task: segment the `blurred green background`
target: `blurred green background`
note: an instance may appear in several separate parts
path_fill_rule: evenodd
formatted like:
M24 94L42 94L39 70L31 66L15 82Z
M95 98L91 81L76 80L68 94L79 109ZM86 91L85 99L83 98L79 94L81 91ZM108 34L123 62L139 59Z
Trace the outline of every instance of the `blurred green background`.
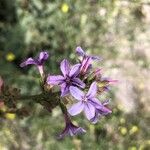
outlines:
M73 118L76 124L78 123L87 130L87 134L71 138L67 137L62 141L57 141L56 136L64 126L60 110L57 107L51 115L39 105L35 105L30 102L24 104L30 111L30 115L21 119L14 114L7 114L6 119L0 119L0 150L150 150L150 110L149 106L150 102L150 77L150 0L0 0L0 74L7 83L19 88L23 94L34 94L41 91L38 86L39 82L39 77L35 67L28 67L25 69L20 68L19 65L25 58L35 56L40 50L47 50L50 55L50 59L46 63L46 70L50 73L58 73L60 61L64 58L69 58L73 63L76 57L74 53L76 46L80 46L91 54L102 56L103 60L99 65L103 70L104 76L108 76L119 81L107 96L111 98L110 107L113 111L112 115L102 118L97 125L92 125L81 115Z

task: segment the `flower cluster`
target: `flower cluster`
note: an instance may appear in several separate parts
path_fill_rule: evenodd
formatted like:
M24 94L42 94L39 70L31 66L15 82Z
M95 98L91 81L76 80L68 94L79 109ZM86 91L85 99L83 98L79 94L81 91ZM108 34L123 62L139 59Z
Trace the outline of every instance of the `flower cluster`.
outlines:
M39 71L42 78L44 78L45 83L44 84L50 85L51 89L56 87L57 86L61 87L60 88L60 98L61 108L64 115L66 126L62 133L59 136L59 138L63 138L64 136L69 135L71 136L86 132L83 128L76 126L71 122L71 117L69 116L74 116L79 114L83 111L86 117L90 122L94 124L98 122L99 118L100 118L111 113L111 111L107 106L110 100L106 100L102 102L98 99L98 96L104 91L108 91L110 83L116 82L116 80L112 80L107 78L102 78L101 69L94 69L93 66L93 61L98 61L102 60L99 57L95 56L91 56L86 54L81 47L77 47L76 49L76 53L79 57L80 58L77 64L73 65L71 65L67 59L62 60L60 64L61 75L53 75L51 74L47 76L44 72L43 67L44 61L46 61L47 60L49 56L47 52L41 52L38 58L34 59L33 58L29 58L24 62L21 64L21 68L22 67L32 64L36 65ZM75 101L77 102L71 106L69 106L62 101L67 97L71 97Z

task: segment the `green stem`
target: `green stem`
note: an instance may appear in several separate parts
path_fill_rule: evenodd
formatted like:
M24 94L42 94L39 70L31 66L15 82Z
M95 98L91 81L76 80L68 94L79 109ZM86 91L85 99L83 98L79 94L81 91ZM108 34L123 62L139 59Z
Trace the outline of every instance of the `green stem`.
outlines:
M50 112L52 111L52 109L59 105L59 92L53 92L55 93L49 92L45 92L41 93L37 95L20 95L12 98L12 104L13 103L15 103L13 102L17 103L19 99L19 103L21 101L28 100L32 100L33 102L41 104L44 108ZM8 95L8 100L6 96L2 96L1 95L0 100L3 100L7 107L8 102L11 103L10 99L9 101L9 97ZM15 101L13 101L14 100L15 98Z
M62 103L60 99L59 101L59 105L61 109L63 114L64 114L64 118L66 123L70 123L71 121L71 119L69 115L66 107L63 103L63 101Z
M63 101L62 103L60 99L59 101L59 105L63 113L63 114L67 114L67 109L65 105L64 106Z
M17 98L17 99L22 100L31 100L32 98L32 100L36 98L41 96L41 94L37 95L21 95L18 97Z

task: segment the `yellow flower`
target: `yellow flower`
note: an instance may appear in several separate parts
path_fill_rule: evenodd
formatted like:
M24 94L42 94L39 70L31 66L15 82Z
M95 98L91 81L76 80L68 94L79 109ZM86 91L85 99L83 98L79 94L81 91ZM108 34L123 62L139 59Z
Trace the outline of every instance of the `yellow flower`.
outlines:
M124 118L121 118L120 121L121 124L124 124L126 122Z
M139 131L139 128L138 127L134 125L134 127L133 125L129 132L131 134L133 134Z
M67 3L63 3L61 7L61 11L64 13L67 13L69 11L69 7Z
M14 60L15 60L15 56L12 52L8 52L10 53L7 53L6 58L6 60L10 62Z
M120 128L120 132L122 135L126 135L127 131L127 128L123 127Z
M6 113L5 117L10 120L14 120L16 116L14 113Z

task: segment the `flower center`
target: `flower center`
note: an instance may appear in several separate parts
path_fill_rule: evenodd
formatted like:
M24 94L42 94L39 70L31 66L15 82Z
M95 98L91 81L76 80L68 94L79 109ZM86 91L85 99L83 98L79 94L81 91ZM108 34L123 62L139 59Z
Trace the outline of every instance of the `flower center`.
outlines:
M86 96L84 96L83 101L83 102L87 102L88 100Z
M66 80L65 80L67 84L70 84L71 81L69 77L66 77Z

